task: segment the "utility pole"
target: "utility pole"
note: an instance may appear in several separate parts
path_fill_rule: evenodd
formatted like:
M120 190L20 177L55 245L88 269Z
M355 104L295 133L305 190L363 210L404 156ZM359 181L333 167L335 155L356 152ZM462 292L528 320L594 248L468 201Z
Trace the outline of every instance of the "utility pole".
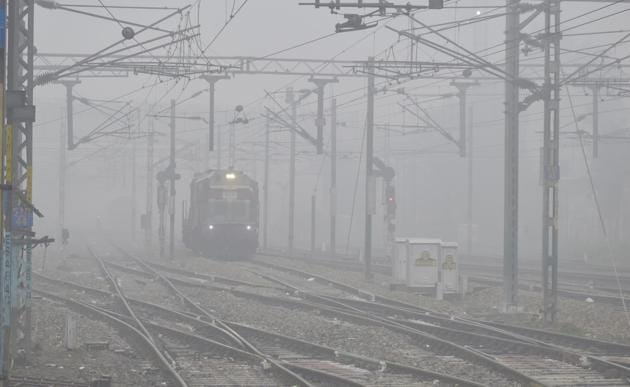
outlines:
M477 84L476 82L472 82L452 81L450 84L458 89L457 95L459 100L459 130L460 134L459 137L458 146L460 153L459 152L460 157L466 157L466 148L467 144L466 137L466 131L467 127L466 122L467 96L467 92L469 88Z
M205 133L203 137L205 141L206 146L205 150L203 146L200 146L200 151L202 154L200 159L201 165L201 171L205 171L209 169L209 163L210 157L208 149L210 145L210 138L209 133Z
M554 323L556 318L558 297L557 291L558 269L558 233L559 215L558 211L560 170L559 169L559 139L560 117L559 111L560 97L560 42L561 38L560 21L560 0L545 0L544 5L545 32L542 38L544 47L545 68L544 95L544 133L543 166L544 179L543 190L543 240L542 245L543 257L542 261L543 281L543 309L544 321L548 323Z
M202 77L208 82L209 86L209 117L208 122L209 126L208 139L208 151L214 151L215 121L215 86L218 81L230 78L226 75L207 75Z
M216 132L216 147L217 165L217 169L220 170L222 169L222 133L221 128L220 126ZM224 120L227 122L228 120L229 119Z
M66 193L67 166L66 151L67 135L65 122L61 121L60 129L59 164L59 200L58 217L59 227L58 236L62 241L65 227L65 215ZM66 117L66 121L70 118Z
M176 190L175 186L176 176L175 171L176 165L175 156L176 158L175 142L176 120L176 100L171 100L170 136L170 161L169 168L170 190L169 204L168 202L170 220L169 251L169 257L171 261L175 258L174 248L175 232L175 202Z
M267 116L265 124L265 146L264 172L263 195L263 248L266 249L268 248L268 235L269 213L269 173L270 151L270 120Z
M233 169L235 165L236 144L235 139L236 123L232 121L229 125L229 163L228 167L229 169Z
M11 245L7 238L8 222L4 221L4 205L0 205L0 281L2 285L0 289L0 387L8 386L9 373L11 362L11 350L10 333L12 273ZM9 127L5 125L5 114L6 70L6 39L0 39L0 118L0 134L2 143L0 149L0 184L10 184L9 179L5 174L7 164L8 140L7 134ZM6 36L7 30L6 26L7 6L7 0L0 0L0 27L2 34ZM1 190L2 204L11 200L10 192L6 190Z
M15 0L8 2L8 17L2 19L8 21L7 95L5 106L7 115L6 146L6 183L12 185L7 197L6 229L4 243L3 288L10 287L10 299L11 311L8 315L10 323L10 342L8 347L3 344L3 348L9 359L15 361L26 360L30 354L31 342L31 300L32 280L33 214L41 215L34 207L32 203L33 149L33 123L35 119L35 108L33 104L33 95L34 81L33 74L35 49L34 44L34 1ZM9 361L5 370L8 372ZM4 318L3 325L8 320ZM9 257L11 262L7 264Z
M373 72L374 62L374 58L369 56L367 72L369 72L368 77L367 93L366 146L366 183L365 206L365 224L364 247L365 275L366 281L373 281L373 275L371 267L372 251L372 217L376 210L376 200L375 196L376 192L375 177L373 173L374 151L373 147L374 139L374 105L375 83L375 77Z
M74 140L74 119L73 104L74 100L73 91L73 87L81 83L81 81L77 79L75 80L62 80L58 82L66 88L66 99L67 141L67 149L72 151L75 147Z
M316 191L312 193L311 200L311 242L311 256L313 257L315 256L316 246L316 195Z
M468 151L467 180L467 255L470 261L472 257L473 235L473 174L474 152L473 147L474 143L473 139L474 129L473 106L468 107L468 142L467 147Z
M504 198L504 249L503 272L504 297L503 306L504 311L508 312L518 308L518 206L519 172L519 87L513 80L519 78L520 32L520 0L506 0L506 63L505 70L508 77L505 82L505 98L506 102L505 121L505 155Z
M165 222L166 208L168 201L166 185L166 178L161 178L161 176L157 177L159 184L157 194L157 202L159 213L159 226L158 230L159 250L160 258L165 258L165 241L166 227Z
M324 90L326 85L330 83L336 83L339 81L336 79L319 79L312 77L308 80L315 84L317 89L316 92L318 98L317 103L317 117L315 123L317 128L317 132L316 143L317 154L323 154L323 130L325 125L324 108Z
M153 164L154 152L154 119L151 118L148 125L147 146L147 168L146 181L147 185L146 190L146 210L144 219L145 245L147 256L152 256L152 221L153 205L154 183L154 168Z
M293 129L290 130L290 157L289 176L290 174L289 183L289 215L288 246L288 254L290 257L293 253L294 245L294 221L295 199L295 186L296 152L296 131ZM286 92L286 102L291 105L291 115L293 123L297 122L297 101L293 88L288 88Z
M337 181L337 102L335 97L331 101L331 151L330 155L331 159L331 170L330 193L330 255L334 258L336 254L336 224L337 202L337 187L336 189Z
M136 184L137 179L136 162L136 142L132 135L131 146L131 212L131 238L132 242L135 242L136 236L136 218L137 214L136 203L137 205L136 198L137 189ZM137 127L136 129L137 133L140 133L140 129L139 127L141 119L141 113L139 108L137 114Z
M591 86L592 94L592 122L593 152L593 158L598 158L599 152L599 97L601 84L597 82Z

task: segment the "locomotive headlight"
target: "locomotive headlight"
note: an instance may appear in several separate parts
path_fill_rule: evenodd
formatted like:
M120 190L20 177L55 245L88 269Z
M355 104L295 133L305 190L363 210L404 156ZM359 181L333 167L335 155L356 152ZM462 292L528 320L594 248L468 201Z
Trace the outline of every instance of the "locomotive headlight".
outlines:
M230 172L225 174L225 178L228 180L234 180L236 179L236 175L237 174L233 173Z
M247 225L246 228L247 230L251 230L252 228L252 226L251 225Z
M213 230L214 229L214 225L210 225L208 226L209 230Z

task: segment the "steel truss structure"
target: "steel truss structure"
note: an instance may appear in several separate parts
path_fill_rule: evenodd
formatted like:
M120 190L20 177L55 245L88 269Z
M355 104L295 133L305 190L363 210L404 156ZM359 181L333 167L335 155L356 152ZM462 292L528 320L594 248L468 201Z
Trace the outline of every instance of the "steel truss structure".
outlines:
M544 7L545 29L543 38L544 56L544 68L545 80L543 85L544 117L543 174L543 205L542 220L543 224L542 247L543 313L545 322L554 322L556 317L558 298L557 290L558 286L558 253L559 191L560 169L559 165L560 119L560 42L561 38L560 21L560 0L545 0Z
M35 242L32 230L33 214L39 212L32 206L33 124L35 118L33 102L34 72L34 0L13 0L8 2L7 33L8 44L6 108L7 116L7 126L3 133L4 167L4 184L11 188L2 192L5 199L4 218L4 233L2 253L2 278L1 317L3 330L1 347L2 353L2 378L6 379L12 363L16 360L26 359L30 351L31 331L32 249Z

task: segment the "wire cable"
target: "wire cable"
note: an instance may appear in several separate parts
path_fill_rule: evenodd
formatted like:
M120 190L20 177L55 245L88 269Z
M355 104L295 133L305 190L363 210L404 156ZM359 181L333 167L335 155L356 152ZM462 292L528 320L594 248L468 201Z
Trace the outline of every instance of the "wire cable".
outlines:
M577 131L581 150L581 152L588 178L592 196L598 216L600 226L606 243L608 259L611 262L615 278L626 319L629 327L630 327L630 312L628 309L623 288L621 284L616 259L612 253L612 247L603 216L599 199L595 186L589 161L588 160L584 145L582 133L579 127L579 122L575 111L573 107L573 100L570 92L566 86L565 86L571 108L573 113L575 126Z

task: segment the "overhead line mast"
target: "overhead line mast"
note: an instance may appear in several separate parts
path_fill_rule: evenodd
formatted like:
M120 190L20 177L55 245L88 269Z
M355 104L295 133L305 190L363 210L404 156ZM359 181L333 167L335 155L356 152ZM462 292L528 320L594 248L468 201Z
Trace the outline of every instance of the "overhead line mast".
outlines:
M519 311L518 292L518 258L519 154L519 113L535 102L542 100L544 104L544 138L542 168L543 174L543 233L542 237L543 295L543 310L545 322L554 322L557 310L558 245L559 167L559 117L560 87L565 84L576 84L591 74L620 63L629 56L597 66L590 66L597 58L602 56L625 38L612 45L583 65L579 65L568 78L561 80L560 45L561 34L560 10L560 0L548 0L536 5L526 4L518 0L506 0L506 21L505 68L501 68L488 62L419 21L428 30L453 44L463 52L440 45L405 31L392 30L442 52L469 65L474 65L489 74L505 81L505 153L504 208L504 258L503 262L504 292L504 311ZM542 87L530 80L520 76L520 43L525 39L544 50L544 74ZM306 5L313 5L317 8L328 7L333 13L343 7L360 8L376 8L382 16L389 9L401 12L407 7L419 7L423 6L399 5L384 1L373 3L332 1L326 4L317 1L313 3L300 3ZM546 18L544 32L534 38L522 33L523 29L541 14ZM344 15L348 21L344 25L345 30L364 29L363 18L371 15ZM599 137L597 117L594 113L594 150L596 155ZM603 3L630 3L630 0L615 1L611 0L592 0ZM426 8L438 5L443 8L443 1L430 1ZM530 94L520 101L520 89L527 89ZM521 22L520 14L533 11ZM370 114L370 95L368 91L368 119ZM596 100L593 104L595 113L598 107ZM366 231L366 250L369 245ZM370 264L366 262L366 275ZM408 10L408 17L413 18ZM365 252L368 260L369 252Z

